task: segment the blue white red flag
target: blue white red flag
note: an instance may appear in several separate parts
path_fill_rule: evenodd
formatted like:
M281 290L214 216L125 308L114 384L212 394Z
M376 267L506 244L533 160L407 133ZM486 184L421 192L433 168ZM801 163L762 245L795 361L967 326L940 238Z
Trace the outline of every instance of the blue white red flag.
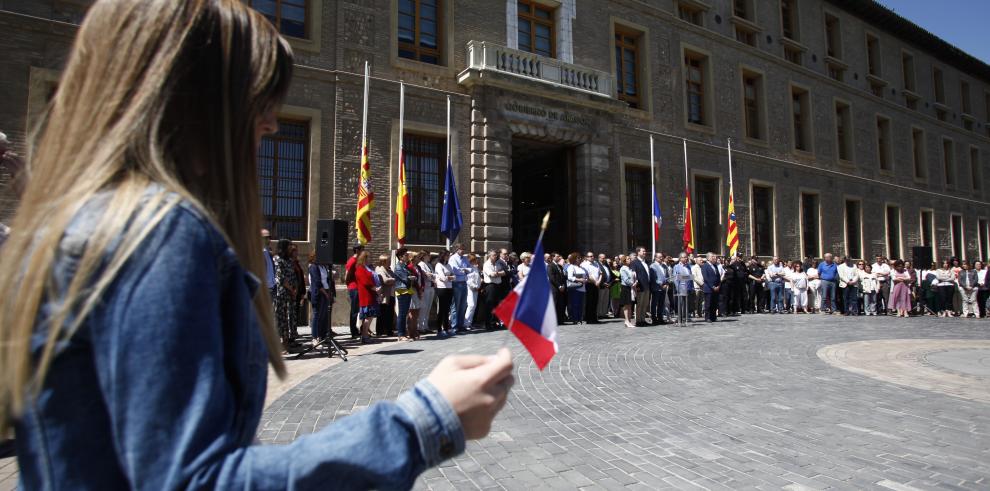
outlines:
M505 299L492 311L520 341L531 355L541 372L558 350L556 339L557 318L545 262L534 258L543 258L542 239L537 242L534 252L530 271Z
M659 205L659 201L654 190L653 197L653 215L654 237L655 240L659 241L660 235L660 231L662 224L662 218Z

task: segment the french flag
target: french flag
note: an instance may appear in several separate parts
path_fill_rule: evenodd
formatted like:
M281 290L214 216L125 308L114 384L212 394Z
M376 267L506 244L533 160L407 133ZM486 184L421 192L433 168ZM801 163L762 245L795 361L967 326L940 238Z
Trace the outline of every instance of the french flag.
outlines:
M530 271L505 299L492 311L520 341L531 355L541 372L557 352L556 334L557 318L550 284L548 278L541 239L535 247Z

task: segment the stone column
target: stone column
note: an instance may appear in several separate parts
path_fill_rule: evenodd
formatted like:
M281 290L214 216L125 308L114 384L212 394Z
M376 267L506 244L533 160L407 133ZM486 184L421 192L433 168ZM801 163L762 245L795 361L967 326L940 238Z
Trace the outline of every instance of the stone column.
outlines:
M613 172L609 146L598 143L586 143L575 147L575 184L576 246L582 251L588 250L612 252L616 247L614 234L605 233L620 225L615 221L613 210L621 201L615 179L617 172Z
M486 251L495 247L507 247L511 239L511 135L505 127L498 131L485 113L482 98L472 98L470 150L470 248L475 251Z

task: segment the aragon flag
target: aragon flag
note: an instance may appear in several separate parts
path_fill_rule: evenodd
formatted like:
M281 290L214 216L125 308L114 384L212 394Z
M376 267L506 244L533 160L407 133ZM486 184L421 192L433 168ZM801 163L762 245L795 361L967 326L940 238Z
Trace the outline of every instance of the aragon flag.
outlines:
M728 222L727 239L726 244L729 249L730 255L735 255L738 248L738 232L736 216L734 206L733 189L730 187L728 206Z

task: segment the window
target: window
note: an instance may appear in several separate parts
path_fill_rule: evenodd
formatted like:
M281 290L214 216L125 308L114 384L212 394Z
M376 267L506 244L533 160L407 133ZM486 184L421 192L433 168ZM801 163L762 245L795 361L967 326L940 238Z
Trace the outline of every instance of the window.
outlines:
M978 236L980 250L979 251L979 257L984 260L987 259L990 245L990 226L987 219L978 219Z
M892 153L891 144L892 140L891 131L891 124L890 119L882 116L877 116L876 123L877 141L878 161L879 167L881 171L891 171L893 167Z
M907 91L915 91L916 86L915 83L915 71L913 55L902 51L902 73L904 88Z
M440 45L441 46L440 0L399 0L398 7L398 53L400 57L432 64L441 64L441 59Z
M406 227L407 242L413 244L440 244L444 241L440 233L440 214L443 192L443 179L446 174L446 140L442 137L434 137L411 134L403 134L403 148L406 166L406 173L408 192L410 203Z
M903 257L901 248L900 213L900 208L889 204L886 208L886 231L887 257L892 258L899 258Z
M683 1L678 1L676 5L679 18L685 21L698 26L704 26L704 17L705 9L693 2L681 0Z
M821 257L820 244L820 211L819 194L801 193L801 232L802 256Z
M936 116L937 119L941 121L947 121L947 111L944 109L940 108L936 106L935 110Z
M811 139L810 97L807 90L792 86L791 91L792 128L793 134L794 149L808 152L812 152Z
M835 104L835 109L836 139L839 159L845 161L853 161L853 130L851 112L850 106L846 103L837 101Z
M868 65L868 74L877 77L881 77L881 56L879 38L870 34L866 35Z
M963 230L962 215L952 214L950 217L950 226L951 248L953 256L960 259L960 260L965 259L963 237Z
M803 51L798 49L787 46L785 46L784 51L785 59L790 62L797 65L803 65Z
M909 109L914 110L918 110L918 97L912 94L906 92L904 93L905 99L905 106Z
M871 80L869 84L870 86L870 92L875 96L880 98L884 98L884 90L885 84L875 81Z
M308 189L307 183L309 152L309 122L279 120L278 124L279 128L276 134L263 137L258 154L258 167L260 190L265 227L271 230L274 237L302 241L307 239L308 211L307 213Z
M649 244L652 239L651 219L652 213L652 201L650 191L650 173L648 167L627 166L625 167L626 203L626 244L629 249L644 244Z
M961 81L960 84L961 97L962 113L967 114L972 114L972 110L970 88L970 84L966 81Z
M554 13L552 9L529 0L520 0L518 4L518 49L544 56L555 57L555 34Z
M638 35L615 27L615 47L616 75L618 94L618 98L628 103L632 108L640 108L640 98L638 78Z
M250 5L256 10L270 20L278 29L281 34L298 38L307 38L307 27L306 18L307 0L250 0Z
M846 235L845 239L846 245L846 255L855 259L862 258L862 248L861 239L862 235L861 220L861 202L857 200L845 200L845 228Z
M744 119L745 135L749 138L759 140L764 140L765 115L763 102L764 94L763 79L762 75L744 70L742 74L743 89Z
M945 104L944 80L944 76L942 70L934 66L932 70L933 74L933 78L934 86L933 84L935 102L941 104Z
M694 52L685 51L684 59L685 77L687 121L692 124L711 126L711 115L708 109L709 104L708 97L709 88L708 71L708 57Z
M755 20L753 0L733 0L733 15L739 18L753 21Z
M840 82L844 81L845 68L839 64L830 62L826 62L829 77L835 80Z
M945 181L946 186L954 186L955 182L955 173L954 164L955 160L954 149L954 145L953 141L947 138L943 138L942 143L942 147L943 165Z
M773 220L774 214L773 191L772 187L760 186L753 186L752 190L753 240L753 250L756 255L763 256L774 256L774 224Z
M841 32L840 23L838 17L830 14L825 14L826 56L838 59L842 59L841 40Z
M929 210L922 210L920 214L921 240L921 246L925 247L929 247L933 246L934 226L934 218L933 211Z
M914 175L916 179L927 179L927 165L925 159L925 136L923 130L916 128L912 128L912 156L914 171Z
M734 25L734 32L737 41L751 46L756 47L758 43L759 26L755 24L756 19L755 10L755 0L733 0L732 4L733 8L733 14L730 20Z
M757 47L757 33L749 28L742 25L737 24L735 27L735 34L736 40L742 43L752 46Z
M797 5L797 0L781 0L782 36L795 41L799 41L799 25Z
M972 190L977 191L981 189L981 185L982 175L980 167L979 149L975 146L970 148L970 176L972 183Z

